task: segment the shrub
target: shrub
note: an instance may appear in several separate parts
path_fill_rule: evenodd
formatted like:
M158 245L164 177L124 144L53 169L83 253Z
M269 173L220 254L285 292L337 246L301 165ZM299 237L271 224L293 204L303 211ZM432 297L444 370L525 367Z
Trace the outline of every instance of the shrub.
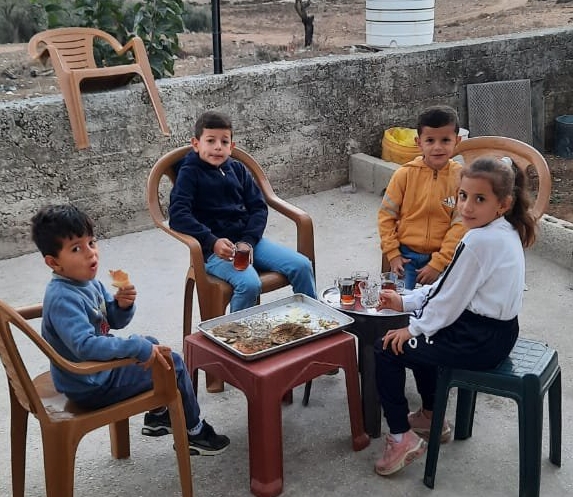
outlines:
M191 32L210 32L212 28L212 23L211 12L208 7L195 5L196 4L184 3L182 18L183 19L183 23L186 29Z
M34 34L42 29L43 11L35 5L17 0L0 0L0 43L14 43L27 42Z

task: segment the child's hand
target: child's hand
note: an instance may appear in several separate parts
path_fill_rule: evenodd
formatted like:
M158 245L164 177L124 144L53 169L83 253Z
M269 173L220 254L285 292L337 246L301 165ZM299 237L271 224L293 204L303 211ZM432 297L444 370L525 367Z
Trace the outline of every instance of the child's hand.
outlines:
M427 265L422 268L416 271L417 275L416 281L422 285L431 284L435 282L439 278L440 272L428 265Z
M404 276L404 268L403 266L411 261L411 259L408 259L401 256L398 256L389 261L391 269L391 273L392 272L396 274L401 278Z
M392 350L396 355L404 353L403 348L403 344L409 340L412 336L407 327L395 330L389 330L383 338L383 348L385 351L390 344Z
M119 289L114 296L115 300L117 301L118 305L121 309L126 309L130 307L134 304L136 297L137 293L133 285L129 285Z
M402 298L396 291L392 290L382 290L380 293L380 302L376 310L385 309L392 309L399 312L403 312L403 305Z
M169 347L162 345L154 344L152 348L152 352L148 360L140 364L146 371L156 359L166 370L170 370L171 368L164 356L171 353L171 349Z
M215 243L213 248L213 252L219 257L223 259L231 261L233 258L235 250L235 246L229 239L225 238L219 238Z

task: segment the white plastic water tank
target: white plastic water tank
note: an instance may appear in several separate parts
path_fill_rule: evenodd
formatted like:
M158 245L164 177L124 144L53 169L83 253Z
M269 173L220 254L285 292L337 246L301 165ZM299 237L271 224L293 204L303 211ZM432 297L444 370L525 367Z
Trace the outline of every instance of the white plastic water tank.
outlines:
M396 47L429 44L433 42L434 24L434 12L435 0L366 0L366 44L375 47Z

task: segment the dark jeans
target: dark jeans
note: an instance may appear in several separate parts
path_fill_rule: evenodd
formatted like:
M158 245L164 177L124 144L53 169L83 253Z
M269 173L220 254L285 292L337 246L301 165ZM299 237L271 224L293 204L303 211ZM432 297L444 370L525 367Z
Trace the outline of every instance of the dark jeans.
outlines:
M96 390L92 391L85 397L71 399L82 406L93 409L104 407L118 402L152 389L153 385L152 380L151 368L145 369L139 365L134 364L112 370L108 381ZM196 427L200 420L200 409L198 405L190 376L182 358L179 354L172 352L178 388L180 392L186 420L186 425L189 430ZM157 344L157 340L152 337L145 337L151 342Z

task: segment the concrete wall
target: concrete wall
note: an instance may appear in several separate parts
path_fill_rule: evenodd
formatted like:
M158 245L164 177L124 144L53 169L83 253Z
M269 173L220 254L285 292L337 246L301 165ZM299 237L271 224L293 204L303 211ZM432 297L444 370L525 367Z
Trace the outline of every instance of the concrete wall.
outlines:
M543 101L546 138L550 135L556 115L573 113L573 30L558 29L463 42L386 50L382 52L279 63L235 70L223 75L179 78L158 82L172 135L169 139L162 136L147 97L140 84L125 90L86 95L84 99L91 149L75 151L63 101L58 95L0 105L0 258L12 257L33 250L28 233L28 221L37 208L45 203L71 201L89 211L104 237L151 227L145 204L145 183L149 169L161 154L188 141L194 120L205 109L220 109L234 117L236 143L250 151L264 166L275 189L285 197L329 189L348 182L348 159L356 151L378 156L383 129L397 125L413 126L418 111L432 103L446 103L458 108L463 124L467 124L465 84L526 78L531 79L536 101Z

